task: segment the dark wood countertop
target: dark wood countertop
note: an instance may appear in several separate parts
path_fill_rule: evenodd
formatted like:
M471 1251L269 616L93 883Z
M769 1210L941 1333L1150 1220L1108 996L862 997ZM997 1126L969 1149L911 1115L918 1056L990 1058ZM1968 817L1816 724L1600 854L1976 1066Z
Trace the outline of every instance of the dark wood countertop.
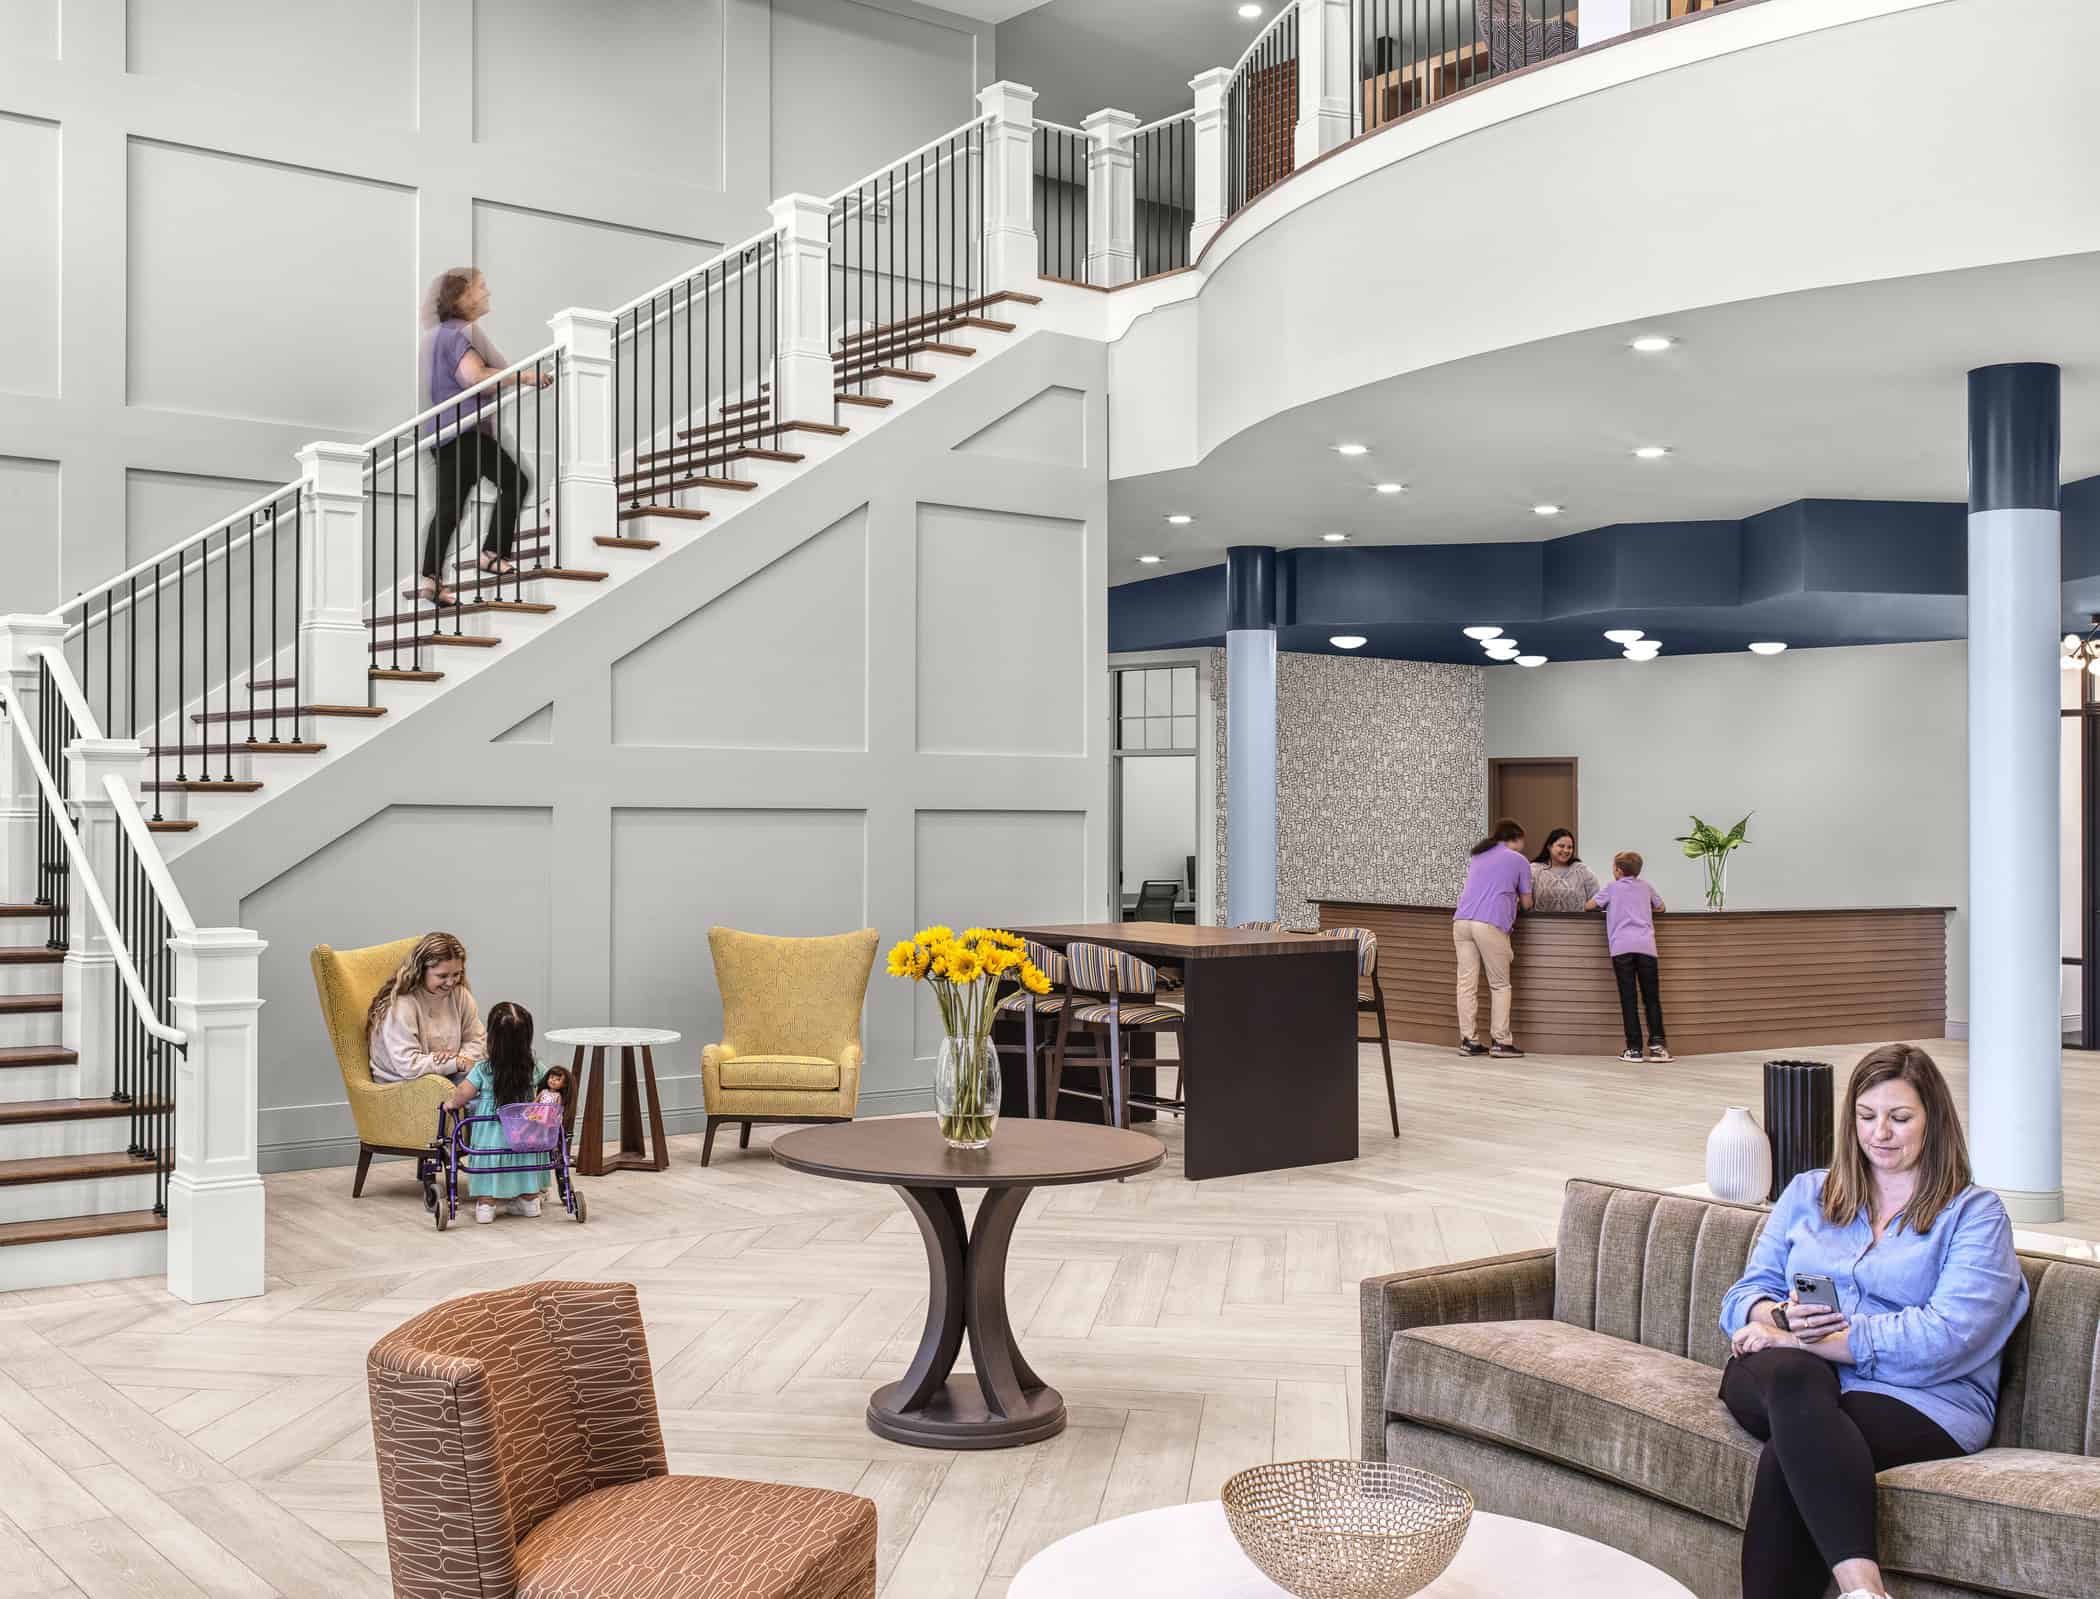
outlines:
M1030 925L1008 924L1008 930L1024 938L1059 948L1074 942L1103 944L1151 960L1183 961L1205 959L1287 955L1298 956L1332 953L1334 945L1299 933L1280 933L1186 924L1142 922Z
M1882 914L1949 913L1958 908L1950 905L1849 906L1833 907L1789 907L1715 911L1697 905L1686 908L1673 908L1664 913L1672 918L1693 917L1748 917ZM1318 906L1352 906L1385 911L1432 914L1449 918L1455 911L1455 905L1426 905L1373 901L1339 897L1313 896L1306 903ZM1523 918L1575 919L1599 914L1592 912L1556 912L1527 910L1520 913Z

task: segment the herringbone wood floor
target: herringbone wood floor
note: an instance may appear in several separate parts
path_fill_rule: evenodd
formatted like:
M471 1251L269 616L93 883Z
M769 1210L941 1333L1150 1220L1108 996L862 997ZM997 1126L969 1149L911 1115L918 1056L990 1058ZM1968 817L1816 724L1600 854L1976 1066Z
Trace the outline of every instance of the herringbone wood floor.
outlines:
M755 1146L700 1170L696 1138L676 1139L671 1170L590 1181L587 1228L555 1215L435 1234L404 1166L384 1167L354 1205L342 1168L269 1178L270 1293L260 1300L189 1308L167 1298L157 1279L0 1297L0 1589L36 1595L385 1595L386 1554L361 1363L379 1334L445 1296L542 1277L629 1279L640 1286L673 1470L798 1481L858 1492L878 1503L884 1592L891 1599L993 1599L1044 1544L1093 1521L1215 1493L1226 1476L1247 1462L1353 1452L1358 1357L1356 1284L1364 1275L1550 1243L1562 1181L1578 1173L1669 1187L1699 1180L1705 1133L1723 1104L1757 1101L1756 1056L1714 1056L1654 1068L1554 1057L1472 1063L1414 1047L1396 1050L1404 1135L1391 1138L1373 1050L1361 1082L1362 1159L1348 1165L1197 1184L1182 1179L1174 1126L1167 1165L1143 1181L1039 1193L1014 1236L1010 1304L1030 1360L1067 1396L1072 1425L1060 1438L1023 1450L943 1455L876 1440L861 1421L868 1390L902 1372L924 1313L925 1261L915 1228L887 1191L790 1175ZM2100 1236L2100 1069L2074 1054L2066 1062L2071 1235ZM1958 1079L1962 1045L1932 1046ZM1857 1046L1820 1052L1847 1067Z

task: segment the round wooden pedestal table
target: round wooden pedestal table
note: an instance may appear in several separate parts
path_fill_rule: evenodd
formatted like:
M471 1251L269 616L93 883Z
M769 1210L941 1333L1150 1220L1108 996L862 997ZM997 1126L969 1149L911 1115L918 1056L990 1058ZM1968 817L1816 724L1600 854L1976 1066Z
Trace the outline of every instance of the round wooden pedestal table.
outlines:
M653 1028L603 1026L551 1030L542 1036L549 1044L574 1046L571 1080L578 1094L573 1169L578 1175L597 1176L619 1170L664 1170L669 1162L653 1060L653 1046L675 1043L682 1037L677 1031ZM621 1051L620 1152L610 1158L604 1154L605 1056L610 1047ZM645 1085L648 1109L647 1142L645 1146L641 1102ZM585 1049L591 1052L588 1078L584 1074ZM640 1054L642 1075L637 1077L637 1050Z
M1269 1580L1242 1551L1229 1528L1221 1503L1213 1500L1150 1511L1101 1523L1059 1540L1026 1563L1008 1588L1008 1599L1067 1599L1083 1595L1141 1594L1150 1599L1290 1599L1288 1591ZM1508 1599L1514 1595L1551 1594L1554 1599L1697 1599L1691 1591L1664 1573L1617 1549L1546 1525L1476 1511L1454 1564L1418 1593L1417 1599Z
M1063 1430L1066 1420L1063 1397L1034 1372L1016 1346L1006 1307L1004 1276L1009 1239L1031 1187L1108 1181L1149 1171L1162 1162L1165 1146L1148 1135L1101 1126L1027 1118L1000 1121L989 1147L971 1152L949 1148L932 1117L898 1117L803 1129L778 1137L771 1146L775 1158L792 1169L839 1180L888 1184L905 1200L918 1223L929 1256L930 1292L925 1331L905 1376L873 1393L866 1412L869 1430L894 1441L928 1448L973 1449L1009 1447L1041 1441ZM986 1190L967 1232L959 1189ZM973 1374L953 1375L967 1333Z

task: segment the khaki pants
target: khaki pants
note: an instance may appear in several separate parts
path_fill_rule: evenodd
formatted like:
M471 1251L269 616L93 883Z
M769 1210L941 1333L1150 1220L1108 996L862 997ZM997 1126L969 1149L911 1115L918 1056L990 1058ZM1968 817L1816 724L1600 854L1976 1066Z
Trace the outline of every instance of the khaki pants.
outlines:
M1453 933L1457 964L1456 1000L1461 1038L1474 1038L1477 1013L1477 986L1484 968L1490 992L1491 1041L1507 1045L1514 1042L1510 1026L1512 995L1510 979L1511 935L1489 923L1471 920L1454 920Z

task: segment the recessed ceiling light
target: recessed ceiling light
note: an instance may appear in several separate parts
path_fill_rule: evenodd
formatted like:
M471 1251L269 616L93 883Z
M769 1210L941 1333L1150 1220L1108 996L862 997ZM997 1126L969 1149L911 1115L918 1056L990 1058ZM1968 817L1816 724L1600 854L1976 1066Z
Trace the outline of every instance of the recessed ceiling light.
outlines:
M1331 637L1329 641L1332 646L1345 650L1352 650L1362 647L1368 642L1364 636L1354 635L1337 635Z
M1531 654L1515 656L1515 663L1521 667L1527 668L1534 668L1547 663L1548 658L1542 655Z
M1671 453L1667 447L1656 445L1647 445L1634 448L1632 453L1636 458L1644 460L1656 460L1667 456Z
M1646 661L1654 659L1660 652L1659 646L1651 644L1628 645L1624 652L1627 659Z
M1256 20L1262 15L1262 7L1255 4L1243 4L1237 7L1237 16L1244 20Z
M1368 446L1364 444L1355 442L1344 442L1334 446L1337 453L1349 457L1357 457L1368 453Z
M1331 531L1321 535L1323 542L1334 543L1346 542L1348 536L1345 532Z
M1384 495L1398 494L1404 490L1405 484L1397 482L1382 482L1375 485L1375 492Z
M1483 642L1496 639L1502 636L1503 629L1498 626L1488 625L1476 625L1463 628L1464 636Z
M1169 525L1182 526L1189 525L1194 519L1192 515L1187 513L1171 513L1164 518Z
M1521 652L1521 647L1513 646L1506 649L1498 649L1491 647L1487 650L1487 658L1492 661L1501 662L1515 659Z
M1560 514L1562 509L1560 505L1552 503L1540 503L1532 507L1534 514L1544 517L1554 516Z
M1631 340L1631 349L1643 353L1659 353L1673 347L1675 341L1667 336L1655 335L1642 335Z
M1164 558L1157 554L1144 554L1136 557L1138 564L1160 564Z
M1761 655L1774 655L1784 652L1788 647L1786 643L1779 641L1762 641L1752 643L1747 646L1751 652Z
M1608 641L1624 645L1630 645L1644 638L1642 630L1621 628L1604 631L1602 636Z

